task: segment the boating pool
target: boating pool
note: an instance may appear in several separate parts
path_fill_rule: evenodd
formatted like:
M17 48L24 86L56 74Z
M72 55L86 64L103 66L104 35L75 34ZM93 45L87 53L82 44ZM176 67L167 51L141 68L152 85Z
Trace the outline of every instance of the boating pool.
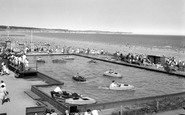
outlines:
M100 61L96 61L99 63L88 63L91 59L75 56L74 55L75 60L67 60L67 63L52 63L52 59L59 59L64 56L42 56L46 63L37 63L38 71L58 80L64 83L63 90L67 90L67 91L79 93L85 96L87 96L97 100L98 103L107 102L111 102L124 100L138 98L151 96L168 94L181 92L185 90L185 78L175 76L161 73L154 72L136 68L125 66L109 63ZM118 82L123 83L134 85L137 89L130 91L121 91L111 90L107 89L112 80L114 80ZM121 78L115 78L111 77L103 76L103 73L110 69L122 74L124 76ZM82 76L86 77L87 81L83 83L75 81L71 78L78 72ZM28 56L31 64L35 65L37 58L41 56ZM50 88L44 89L49 91L54 90Z

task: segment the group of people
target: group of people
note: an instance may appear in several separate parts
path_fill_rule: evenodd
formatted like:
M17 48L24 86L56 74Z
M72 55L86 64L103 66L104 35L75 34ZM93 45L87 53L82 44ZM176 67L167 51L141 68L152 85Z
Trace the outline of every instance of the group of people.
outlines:
M12 64L14 66L18 67L21 71L28 70L29 68L29 61L26 55L26 53L25 55L24 53L20 56L13 55L13 54L8 57L8 59L11 65Z
M143 64L144 65L152 65L152 64L151 60L146 56L148 55L141 54L137 54L129 53L125 55L124 55L121 53L117 51L117 53L116 51L113 55L115 59L116 58L118 60L119 60L130 63L139 65Z
M46 109L46 115L57 115L57 112L56 114L55 109L51 109L50 111L50 109Z
M173 57L169 57L167 58L166 59L166 63L165 61L166 66L173 68L175 71L185 71L185 61L178 60Z
M157 69L162 68L165 70L165 67L163 66L166 66L170 68L172 68L172 70L177 71L185 71L185 61L175 59L175 57L163 57L165 58L164 62L159 62L155 64L153 63L152 62L148 57L148 55L144 54L146 55L142 54L135 54L129 53L126 55L121 54L123 53L117 52L113 54L114 58L117 58L115 59L130 63L140 65L144 65L148 66L148 65L152 66L156 66Z
M8 94L9 94L7 90L5 82L2 80L0 84L0 98L2 101L2 105L6 102L10 102L10 98L8 98Z

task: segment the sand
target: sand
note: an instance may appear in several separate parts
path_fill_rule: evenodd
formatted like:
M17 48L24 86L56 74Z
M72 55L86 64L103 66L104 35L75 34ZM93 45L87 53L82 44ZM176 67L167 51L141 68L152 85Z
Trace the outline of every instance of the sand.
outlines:
M164 49L160 49L155 47L151 48L142 47L140 46L136 46L116 45L108 44L93 42L81 41L71 40L63 39L51 38L43 37L33 36L32 40L36 42L39 41L44 41L53 44L63 46L70 46L76 48L83 48L87 49L87 48L100 50L103 49L108 52L111 53L116 53L114 52L118 51L124 54L133 53L143 54L152 55L156 55L170 57L174 57L178 60L182 60L185 61L184 56L185 58L185 51L180 51L168 49L169 48ZM24 38L27 38L27 40L30 40L30 36L28 35Z
M30 32L25 35L25 37L20 37L18 36L10 38L10 40L16 38L16 40L21 42L22 44L25 41L31 42L31 41L36 43L41 42L49 43L51 44L58 45L62 47L64 46L68 46L76 48L83 48L87 49L87 48L100 50L103 49L108 52L110 53L114 53L117 51L118 51L124 54L133 53L143 54L152 55L158 55L163 56L163 55L167 57L174 57L178 60L185 60L184 58L185 56L185 49L180 51L176 50L168 49L170 48L162 49L158 48L154 46L152 47L154 48L148 48L140 46L127 46L123 44L124 45L116 45L108 44L93 42L82 41L72 40L62 39L47 37L42 37L34 36L34 33L31 40ZM23 34L21 33L17 33L21 35Z

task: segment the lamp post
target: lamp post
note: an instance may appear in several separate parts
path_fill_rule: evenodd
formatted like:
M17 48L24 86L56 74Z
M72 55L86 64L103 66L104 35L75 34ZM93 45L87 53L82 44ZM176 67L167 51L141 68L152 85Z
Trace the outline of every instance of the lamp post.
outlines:
M32 53L32 47L33 49L32 44L32 29L30 29L30 35L31 33L30 38L31 36L30 40L31 39L30 43L31 41L30 45L31 51Z
M7 35L8 33L7 37L8 35L8 39L9 41L9 36L10 28L11 27L7 26Z

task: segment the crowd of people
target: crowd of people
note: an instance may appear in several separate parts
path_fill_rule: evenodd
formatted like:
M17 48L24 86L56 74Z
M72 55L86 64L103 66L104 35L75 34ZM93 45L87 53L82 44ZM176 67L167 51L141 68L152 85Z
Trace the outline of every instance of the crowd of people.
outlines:
M177 60L173 57L170 57L166 58L165 68L166 67L172 68L172 71L185 71L185 61Z
M9 64L10 64L18 68L20 69L18 70L24 71L29 69L29 61L26 55L26 54L23 53L23 54L19 56L13 55L15 54L11 54L6 58L9 60Z
M169 72L170 71L175 71L173 72L181 71L185 71L185 61L183 61L175 59L175 57L168 57L162 56L159 58L163 58L165 59L161 61L161 60L156 63L152 62L149 57L149 56L145 54L146 55L142 54L137 54L129 53L125 55L123 55L123 54L119 52L115 52L113 55L113 57L117 60L123 61L129 63L139 65L150 66L154 66L158 69L162 69L161 68Z

